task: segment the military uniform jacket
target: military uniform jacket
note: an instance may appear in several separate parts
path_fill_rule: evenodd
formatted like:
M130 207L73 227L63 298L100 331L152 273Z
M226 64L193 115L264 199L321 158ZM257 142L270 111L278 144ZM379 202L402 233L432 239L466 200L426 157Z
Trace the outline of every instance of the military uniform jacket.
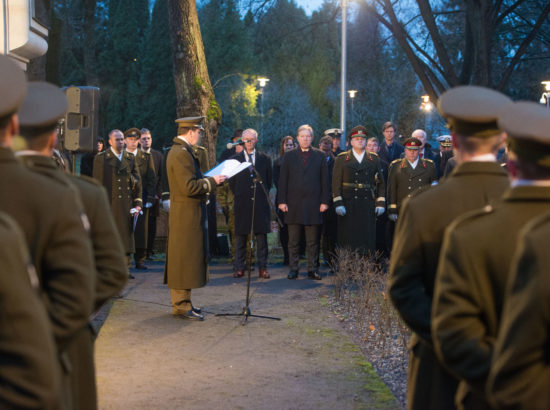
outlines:
M447 230L442 248L433 303L433 335L438 355L451 371L462 379L458 397L462 399L471 391L483 402L496 337L500 322L504 296L512 259L517 247L519 231L529 220L550 210L550 187L518 186L507 192L498 203L457 219Z
M444 231L455 218L469 211L480 208L501 197L509 185L508 174L495 162L467 162L460 165L444 183L423 192L407 201L398 219L391 256L388 288L391 300L402 318L413 332L410 344L412 354L409 368L416 368L417 372L412 377L408 390L415 397L415 401L409 401L411 407L421 409L432 408L443 408L450 403L454 403L456 383L438 363L432 347L431 327L431 311L434 283ZM437 389L441 392L440 396L434 398L436 406L429 396ZM436 379L441 384L435 389L431 389ZM444 392L451 391L450 399Z
M18 409L60 409L59 395L60 389L59 368L56 349L46 311L43 301L39 298L37 277L29 262L29 255L23 234L14 221L4 213L0 213L0 296L0 352L4 366L0 366L0 402L3 408Z
M106 188L114 220L121 238L124 251L128 254L134 252L133 221L130 211L133 207L138 206L143 207L141 181L138 170L135 164L135 156L123 150L122 160L120 162L111 149L100 153L95 157L93 170L94 178L98 181Z
M148 228L148 219L151 208L145 208L145 204L148 203L153 204L155 195L155 170L152 155L143 151L138 149L135 156L135 164L141 179L142 190L141 197L143 201L142 214L139 215L134 232L134 238L135 248L142 249L147 248Z
M38 275L42 295L45 299L58 350L63 352L77 331L86 325L92 311L95 282L91 273L94 269L91 244L81 203L74 188L65 183L38 174L27 169L15 157L12 151L6 148L0 148L0 170L3 180L0 190L1 197L0 210L11 216L22 229Z
M550 235L550 219L548 212L541 217L531 220L522 231L519 247L512 264L508 281L501 322L494 350L488 387L489 396L499 409L550 409L550 363L548 359L548 346L550 338L550 276L548 268L550 264L550 254L548 250L548 239Z
M300 152L301 148L299 147L284 154L282 162L279 181L278 204L287 204L288 210L284 218L286 224L300 224L305 225L322 224L322 216L319 208L321 204L329 205L330 201L328 170L324 153L316 148L310 148L310 154L305 166Z
M190 289L202 287L208 282L207 267L207 238L205 225L206 217L206 209L205 204L207 194L215 188L215 180L211 178L203 178L198 160L193 153L192 147L182 139L176 137L167 157L166 166L170 192L169 230L167 260L165 274L165 283L172 289Z
M95 267L95 272L90 272L96 284L94 299L94 311L96 311L108 300L120 292L127 280L127 274L126 263L120 239L111 215L104 188L96 181L90 178L69 175L60 170L50 158L40 155L24 155L19 158L32 170L48 177L70 183L77 190L89 222ZM68 355L71 365L70 379L72 407L80 409L96 408L95 372L93 357L93 340L96 336L89 324L80 330L67 348Z
M240 235L248 235L250 232L252 215L254 212L254 233L269 233L271 230L270 218L271 214L269 199L264 192L260 183L256 183L255 206L253 206L254 188L254 179L256 175L250 168L239 173L229 180L230 186L234 194L235 234ZM255 167L261 179L261 183L264 187L268 194L272 183L272 170L271 159L266 155L255 150ZM242 162L246 162L244 151L231 158Z
M432 182L437 181L436 169L433 161L426 159L418 159L417 167L413 169L407 159L406 158L395 160L390 164L388 179L388 190L387 194L388 204L388 213L391 214L399 213L400 208L403 204L404 200L411 197L416 192L430 187Z
M360 164L353 154L352 149L339 155L335 161L332 183L333 198L335 207L342 206L346 207L346 215L338 217L338 242L339 246L365 251L374 251L376 227L375 214L375 206L385 207L385 187L379 158L375 153L365 152Z

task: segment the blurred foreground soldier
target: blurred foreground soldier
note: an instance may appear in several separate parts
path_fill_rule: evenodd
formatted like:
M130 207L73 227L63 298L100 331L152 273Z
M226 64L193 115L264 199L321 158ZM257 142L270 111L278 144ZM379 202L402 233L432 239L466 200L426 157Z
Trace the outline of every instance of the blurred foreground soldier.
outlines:
M415 193L429 187L432 183L436 182L437 178L435 166L431 159L419 159L419 150L421 146L421 141L416 138L411 137L405 141L405 158L401 159L395 160L390 164L388 180L388 218L392 221L396 221L401 208L405 200L409 198Z
M272 170L271 159L265 154L256 150L257 132L252 129L245 129L242 134L242 139L245 143L244 151L231 158L243 162L248 162L252 164L249 170L242 171L229 180L230 185L234 195L235 223L236 247L234 271L233 277L239 278L244 276L247 240L248 235L252 231L256 238L257 260L260 278L266 279L270 278L267 268L268 248L267 235L271 230L270 219L271 221L270 198L265 193L262 184L268 193L272 183ZM252 167L257 171L260 179L253 188L257 176ZM252 214L255 219L252 221Z
M134 241L135 249L134 258L135 268L142 270L147 269L145 262L147 246L149 218L150 209L153 205L155 194L155 172L153 160L151 154L139 149L138 146L141 136L140 130L136 128L130 128L124 132L124 139L126 147L126 151L134 156L136 169L139 174L142 189L140 193L144 206L138 214L137 220L134 227Z
M164 281L170 289L172 308L173 314L179 317L197 320L204 320L200 308L194 307L191 300L191 289L203 287L208 281L207 261L206 200L207 194L213 191L216 185L224 181L225 176L219 176L203 178L198 160L193 151L193 147L197 145L200 139L203 129L201 122L204 117L187 117L176 120L178 127L178 135L174 140L166 161L167 176L170 192L170 199L163 200L163 208L170 210L169 217L169 226L168 247Z
M547 212L541 217L535 218L527 224L520 235L518 250L512 264L507 285L502 315L502 319L495 344L487 390L492 404L498 409L550 409L550 362L548 358L548 351L550 336L550 256L548 250L548 239L550 235L550 218Z
M443 409L454 408L454 399L458 381L440 365L434 353L431 332L431 308L436 271L439 260L439 252L445 229L455 218L466 212L484 206L492 199L499 198L509 185L508 176L496 162L495 155L504 137L496 124L497 117L504 107L511 104L511 100L502 94L486 88L473 86L463 86L454 88L442 94L438 103L439 112L447 120L453 135L453 144L462 163L455 172L442 184L425 191L405 202L396 227L395 240L390 259L389 292L392 302L405 322L412 331L408 375L408 407L412 409ZM477 243L477 238L473 237L469 240Z
M94 178L106 188L111 207L111 211L118 230L124 251L127 257L127 264L130 265L130 254L135 252L134 238L133 234L135 215L142 211L142 196L141 180L134 156L124 150L124 139L123 134L120 130L114 129L109 134L110 149L98 154L94 161ZM128 276L133 279L133 274Z
M437 271L432 311L432 331L437 354L447 368L461 379L456 401L466 408L489 407L485 394L495 342L500 324L505 291L513 256L517 248L519 231L528 221L550 210L550 111L539 104L528 102L517 102L499 112L498 126L508 134L511 157L516 157L511 168L512 186L499 201L455 220L447 229L441 250L439 267ZM530 338L530 334L523 334L524 338ZM461 172L459 167L452 175Z
M154 245L156 234L157 218L160 213L160 200L162 193L162 174L164 171L164 161L163 154L159 151L152 148L152 139L151 132L145 128L140 129L141 134L140 141L141 150L150 154L153 160L155 177L154 182L154 194L153 205L149 210L148 225L147 248L146 258L152 260L154 252Z
M283 158L280 175L278 197L280 210L285 213L285 222L288 226L289 236L289 259L290 271L287 279L296 279L298 275L300 237L302 228L305 230L308 278L322 280L318 272L320 231L322 222L322 213L328 209L329 197L328 169L325 156L321 151L311 146L314 137L313 130L309 125L303 125L298 128L297 140L299 147L286 153Z
M30 82L28 94L19 111L21 133L27 144L28 149L17 153L21 161L33 171L72 186L76 189L82 202L89 223L95 266L95 270L90 273L95 282L94 312L112 297L118 294L126 282L127 276L124 254L110 211L104 188L96 181L90 178L70 175L62 171L51 157L57 141L57 131L55 127L58 119L65 114L66 98L63 92L55 85L43 82ZM95 374L93 356L93 343L95 332L89 323L79 331L67 349L71 365L70 381L71 387L72 407L79 409L93 409L97 407L96 401ZM41 113L39 109L48 105L59 109Z
M336 128L332 128L324 131L324 136L329 136L332 140L332 152L334 156L335 157L342 153L343 151L340 146L341 142L341 136L342 132L340 129Z
M337 217L332 198L332 182L335 159L332 149L332 138L326 135L321 138L319 145L319 149L325 154L328 171L329 193L329 208L322 214L323 220L321 241L324 263L332 269L334 265L333 261L335 254L335 250L338 237L337 222Z
M352 147L349 151L344 152L336 158L332 183L332 188L335 210L338 217L338 246L358 251L365 255L374 254L375 246L376 216L381 216L385 210L385 187L380 162L378 156L371 152L366 152L367 129L363 126L356 126L351 131L348 137Z
M383 126L382 131L384 138L380 146L379 157L389 163L395 160L400 158L402 153L404 152L404 149L400 142L396 140L395 136L397 131L396 127L393 123L388 121Z
M0 55L0 93L3 97L0 102L0 173L3 179L0 189L0 211L5 212L17 222L23 231L37 275L42 299L46 307L56 344L59 368L62 372L63 407L70 408L72 401L68 378L71 370L71 364L67 354L67 349L77 335L87 324L92 311L94 290L94 268L88 230L88 222L74 188L63 182L40 175L25 168L15 157L11 149L13 136L19 132L17 110L23 99L27 87L23 72L7 57ZM65 111L66 101L60 107L57 102L34 108L37 127L50 127L55 130L56 122L50 123L52 113Z
M28 262L29 257L23 234L14 221L4 213L0 213L0 295L0 356L3 360L0 364L0 404L3 409L60 409L60 394L59 365L57 359L57 354L46 310L38 292L38 279L32 265Z

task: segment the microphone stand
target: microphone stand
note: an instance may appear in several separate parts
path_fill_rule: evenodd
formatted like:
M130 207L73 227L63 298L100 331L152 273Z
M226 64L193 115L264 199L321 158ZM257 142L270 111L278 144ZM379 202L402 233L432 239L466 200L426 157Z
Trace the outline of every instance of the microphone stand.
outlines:
M276 317L252 314L250 307L251 296L250 293L251 275L252 255L254 248L254 224L255 208L257 187L258 182L264 193L270 207L270 211L273 212L273 206L271 203L268 193L258 172L252 162L249 167L254 174L253 183L253 187L252 208L250 230L251 247L250 252L247 257L247 284L245 305L240 313L219 313L214 316L243 316L242 323L243 327L247 323L248 317L255 317L264 319L281 320L281 318ZM282 226L282 222L275 213L279 226Z

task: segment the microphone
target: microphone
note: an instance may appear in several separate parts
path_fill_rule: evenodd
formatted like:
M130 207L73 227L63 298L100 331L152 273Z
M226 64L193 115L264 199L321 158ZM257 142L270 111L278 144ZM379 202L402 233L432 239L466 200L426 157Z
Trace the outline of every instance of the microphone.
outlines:
M236 142L230 143L229 142L226 146L227 149L230 149L238 145L244 145L244 142L239 138Z

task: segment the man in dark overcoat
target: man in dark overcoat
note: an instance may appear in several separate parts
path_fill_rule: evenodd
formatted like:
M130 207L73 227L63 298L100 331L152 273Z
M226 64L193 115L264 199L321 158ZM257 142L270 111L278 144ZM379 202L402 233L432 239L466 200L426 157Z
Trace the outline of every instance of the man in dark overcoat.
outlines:
M322 214L323 220L321 236L321 245L324 263L332 269L334 268L334 258L338 237L337 218L332 197L332 180L335 161L335 157L332 150L332 137L326 134L328 130L327 130L319 143L319 149L325 154L328 171L329 191L329 208Z
M510 159L515 165L509 168L513 186L499 199L487 206L454 221L446 231L436 277L432 309L432 332L436 353L446 367L461 380L455 400L466 408L488 408L490 403L486 395L487 383L498 330L501 323L504 298L513 256L517 248L519 231L532 219L547 212L550 208L550 110L534 102L517 102L499 112L498 125L508 136ZM523 336L529 339L529 333ZM459 167L453 175L460 171Z
M358 251L362 254L374 254L376 229L375 218L383 214L385 210L385 185L378 156L371 152L366 152L367 129L363 126L356 126L351 131L348 138L353 148L341 154L336 158L332 183L333 198L336 212L338 216L338 246Z
M133 233L134 227L134 216L140 212L143 204L142 197L141 179L136 164L134 155L124 150L124 141L123 134L120 130L114 129L109 134L110 149L98 154L95 158L93 171L94 177L106 188L111 207L112 214L118 230L127 259L128 265L130 264L130 254L135 253L134 237Z
M173 144L167 156L166 163L167 178L169 186L169 192L163 193L163 209L169 209L169 226L168 247L164 281L170 289L172 309L174 315L183 318L197 320L204 320L200 308L193 306L191 299L191 290L205 286L208 281L207 260L206 204L207 194L213 191L217 185L225 180L225 176L203 177L201 172L199 161L195 155L193 149L199 142L203 128L201 124L203 117L186 117L176 120L178 126L178 136L173 140Z
M496 162L496 153L503 140L502 134L496 125L496 120L502 108L512 103L509 98L498 92L483 87L460 86L441 94L438 104L439 111L447 120L453 135L453 143L462 163L444 183L426 190L408 200L400 211L390 260L389 283L389 294L392 302L411 331L408 377L408 406L412 409L442 409L453 408L457 381L439 362L435 355L431 330L431 310L434 285L444 231L455 218L467 212L487 205L490 200L499 198L509 185L508 175ZM490 159L487 161L475 161L479 159Z
M156 235L157 219L160 213L160 199L162 195L162 176L165 168L164 165L164 155L159 151L152 148L152 138L150 130L143 128L140 131L141 134L140 141L141 150L151 155L153 160L155 177L154 188L154 196L153 205L149 210L146 259L152 259L154 252L154 243Z
M267 235L271 230L270 220L271 216L268 194L272 184L272 168L271 159L265 154L258 151L255 147L258 139L256 130L246 128L241 135L244 142L244 150L231 158L243 162L249 162L253 165L249 169L241 172L229 180L230 186L234 195L235 229L236 240L235 241L236 249L234 271L234 277L238 278L244 276L247 252L246 248L248 234L252 231L256 239L257 260L260 278L268 279L267 262L268 252ZM256 180L259 175L260 181Z
M45 176L73 186L77 191L82 202L89 223L95 267L95 271L89 272L96 284L94 299L94 312L98 311L105 302L120 292L126 282L128 276L126 268L125 256L110 211L104 188L96 181L87 177L74 176L67 173L51 158L57 142L57 121L65 114L66 100L65 94L55 85L43 82L30 82L27 96L18 113L21 127L21 136L25 139L27 150L17 153L20 160L31 170ZM73 408L94 410L97 406L93 352L93 343L96 333L89 323L81 329L68 346L67 351L71 366L70 381ZM35 108L49 106L49 113L41 115ZM55 106L60 108L53 110Z
M404 201L409 198L414 194L424 189L437 182L436 167L431 159L419 159L419 149L421 145L421 141L412 137L405 141L405 158L394 160L390 165L388 179L388 188L387 192L388 200L388 218L395 223Z
M318 270L320 231L322 222L322 213L326 211L330 200L329 193L328 170L324 153L311 146L314 136L313 129L308 125L302 125L298 130L297 139L299 147L286 153L283 158L279 181L278 206L281 211L285 213L285 221L288 225L289 235L289 259L290 271L288 275L289 280L298 278L299 258L299 243L302 227L305 231L306 241L307 269L309 279L321 280Z
M384 139L380 145L380 149L379 154L380 158L384 160L389 163L395 160L400 158L404 151L404 149L400 142L395 138L397 130L396 125L389 121L383 125L382 130L383 135Z
M135 248L134 259L135 267L140 270L147 269L145 262L147 246L149 218L149 213L154 203L155 191L155 170L152 155L138 148L138 144L141 137L140 129L134 128L130 128L124 132L125 151L133 155L135 159L135 165L140 177L142 190L141 195L143 203L142 209L138 216L134 230L134 242Z
M2 98L0 102L0 173L3 179L0 189L0 210L12 217L22 230L37 274L36 282L39 286L41 299L45 305L56 345L57 366L50 377L62 376L62 390L53 394L62 398L62 404L53 408L70 408L71 403L69 374L70 364L67 354L67 348L81 329L86 326L93 309L94 283L93 271L94 265L88 227L88 221L79 198L73 187L63 182L32 172L17 160L11 148L14 136L20 132L17 111L25 95L27 88L24 72L8 57L0 55L0 94ZM49 116L50 110L64 109L55 103L33 108L36 114Z

